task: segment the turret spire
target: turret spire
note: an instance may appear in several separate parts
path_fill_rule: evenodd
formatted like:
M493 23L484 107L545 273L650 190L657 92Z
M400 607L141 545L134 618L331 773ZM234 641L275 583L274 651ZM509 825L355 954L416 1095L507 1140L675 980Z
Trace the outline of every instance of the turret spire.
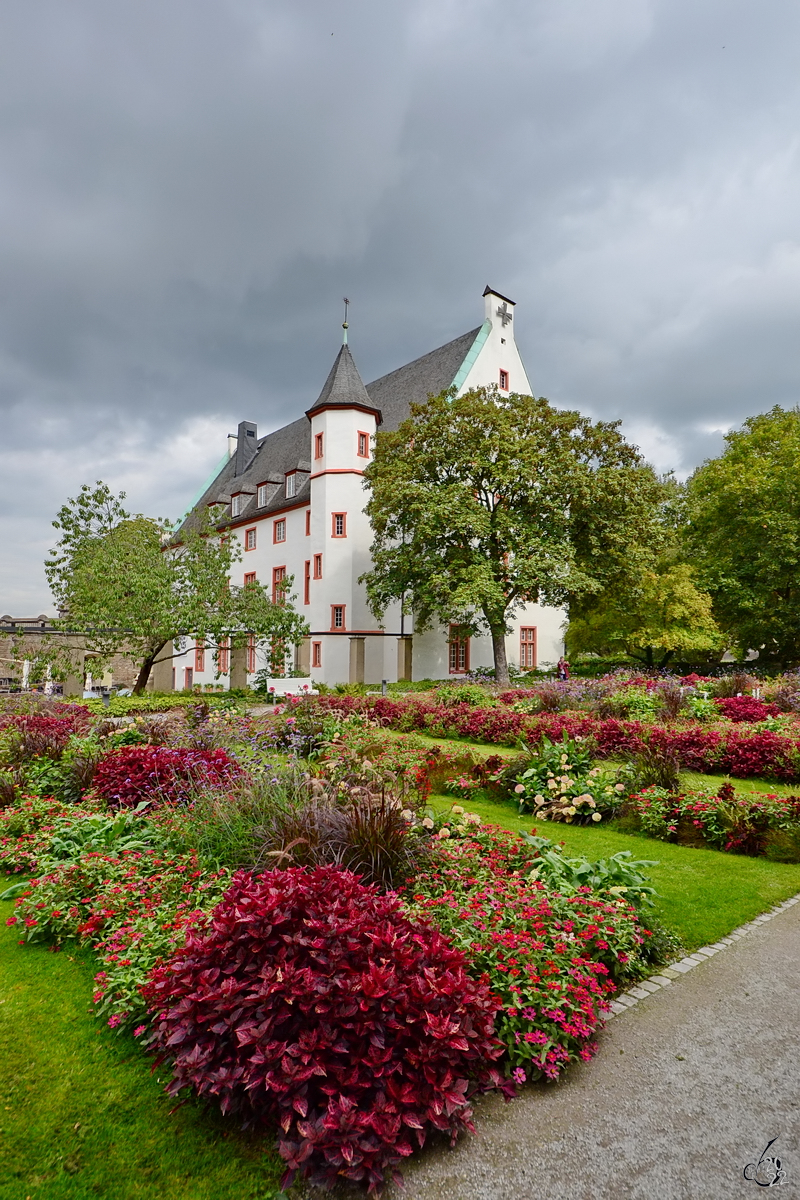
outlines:
M348 339L348 309L350 301L346 296L343 300L345 308L343 327L343 345L347 345Z

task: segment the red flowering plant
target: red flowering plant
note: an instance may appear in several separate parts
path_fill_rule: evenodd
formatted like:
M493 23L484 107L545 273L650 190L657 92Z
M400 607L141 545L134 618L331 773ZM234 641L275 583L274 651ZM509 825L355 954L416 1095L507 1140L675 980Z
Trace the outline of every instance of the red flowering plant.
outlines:
M0 811L0 870L10 873L28 873L35 870L40 854L49 844L54 821L69 814L72 807L50 797L28 796L22 795L15 798L13 803Z
M779 831L800 836L800 797L760 793L737 794L731 783L724 783L716 793L695 791L678 794L656 787L650 787L630 797L626 803L628 813L636 817L643 832L649 836L668 841L694 841L722 851L757 856L764 854L771 831Z
M235 777L242 774L242 768L222 749L205 750L192 748L140 745L122 747L103 758L96 767L93 782L94 791L112 807L132 807L144 800L166 803L186 802L200 786L226 785Z
M347 1179L376 1190L432 1131L445 1132L454 1142L461 1130L472 1130L471 1099L477 1093L499 1087L509 1090L493 1062L503 1053L493 1030L498 1003L484 983L469 976L465 957L436 930L406 917L398 897L361 884L353 874L333 867L275 870L259 878L241 871L205 926L189 932L186 944L155 969L145 991L154 1019L150 1046L174 1074L167 1091L176 1096L189 1087L252 1126L274 1121L279 1127L279 1150L287 1163L284 1187L300 1172L323 1186Z
M633 906L613 894L598 894L583 886L570 896L557 893L535 878L538 849L495 827L482 827L469 838L439 844L438 862L409 887L408 903L413 914L434 922L469 958L473 971L486 977L502 1008L496 1020L497 1033L506 1046L508 1071L516 1082L544 1077L555 1080L572 1060L589 1060L597 1048L592 1040L621 978L638 973L638 952L648 931L640 929Z

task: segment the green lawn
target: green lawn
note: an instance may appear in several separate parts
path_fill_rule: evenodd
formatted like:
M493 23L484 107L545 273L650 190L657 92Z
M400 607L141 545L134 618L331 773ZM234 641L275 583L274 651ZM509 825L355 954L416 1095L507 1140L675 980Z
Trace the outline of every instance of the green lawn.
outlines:
M595 860L628 848L636 859L658 860L658 865L648 871L659 894L655 911L663 923L679 936L689 950L713 942L774 904L800 892L800 864L786 864L701 849L695 849L614 831L606 826L576 826L538 821L536 827L538 834L566 844L567 852ZM514 804L472 799L463 807L478 813L488 821L514 831L530 831L534 826L533 815L518 816ZM431 798L432 806L446 812L453 803L453 797L438 795Z
M36 946L19 946L17 930L4 924L14 904L0 903L0 1200L251 1200L265 1200L280 1195L278 1184L283 1166L266 1142L242 1137L220 1117L190 1103L170 1115L173 1103L164 1093L145 1056L130 1036L117 1037L91 1014L92 978L97 966L82 952L63 951L55 954Z

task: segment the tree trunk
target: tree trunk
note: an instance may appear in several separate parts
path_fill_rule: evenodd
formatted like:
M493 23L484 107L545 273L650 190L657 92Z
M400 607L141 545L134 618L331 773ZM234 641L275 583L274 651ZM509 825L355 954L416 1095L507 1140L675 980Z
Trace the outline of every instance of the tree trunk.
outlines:
M506 653L505 630L502 625L499 630L491 629L495 672L495 680L498 685L507 687L510 683Z
M674 651L668 649L664 656L661 660L659 664L659 669L665 669L666 665L669 660L673 655Z
M133 691L133 695L140 695L144 690L147 684L153 666L158 655L167 643L165 640L156 648L148 654L142 663Z

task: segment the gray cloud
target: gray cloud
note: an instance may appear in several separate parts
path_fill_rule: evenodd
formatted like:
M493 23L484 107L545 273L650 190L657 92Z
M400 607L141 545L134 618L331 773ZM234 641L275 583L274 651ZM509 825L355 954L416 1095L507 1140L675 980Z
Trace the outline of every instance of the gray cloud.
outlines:
M796 58L800 11L787 0L592 0L439 0L282 4L269 0L138 0L137 4L10 0L0 22L0 610L37 612L50 606L41 568L56 507L85 481L101 478L128 491L133 507L172 516L182 510L222 453L224 434L245 416L269 428L302 411L320 388L336 348L341 295L353 297L351 341L365 379L383 373L478 323L482 285L489 281L518 300L518 336L536 392L599 417L616 417L660 467L685 471L721 446L722 432L751 413L800 399L800 224Z

